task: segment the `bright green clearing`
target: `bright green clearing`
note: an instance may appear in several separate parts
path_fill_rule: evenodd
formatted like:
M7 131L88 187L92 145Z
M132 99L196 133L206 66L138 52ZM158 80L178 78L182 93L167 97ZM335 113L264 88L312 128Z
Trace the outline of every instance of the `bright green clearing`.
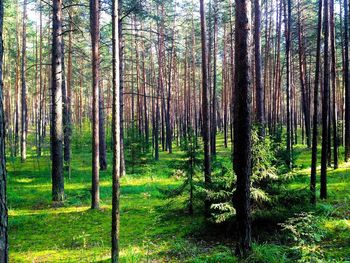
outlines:
M89 142L89 136L73 141L72 167L71 178L65 179L65 191L67 198L63 207L53 207L51 201L50 159L47 152L40 158L35 157L35 148L29 150L30 155L23 165L18 158L7 157L8 177L8 189L10 237L10 262L110 262L111 194L111 164L108 170L100 173L101 207L99 211L90 211L91 153L89 147L83 141ZM182 198L178 198L170 204L170 200L165 199L158 189L182 184L180 180L173 176L174 171L181 168L184 153L174 144L174 154L160 152L160 162L154 162L149 154L135 169L135 173L122 178L121 212L121 262L234 262L238 260L231 253L235 243L225 232L206 225L201 215L200 207L195 207L195 214L192 218L185 212ZM315 214L320 221L320 227L324 234L321 243L306 249L316 250L322 253L324 262L335 262L350 261L350 164L340 164L338 171L329 170L329 200L318 203ZM267 219L261 223L267 230L260 234L254 227L254 252L247 262L292 262L292 253L288 247L270 237L281 234L277 223L284 218L273 212L266 212ZM310 151L301 146L296 146L296 175L288 189L299 189L295 192L308 190L309 178ZM218 155L227 161L231 150L222 148L222 137L218 138ZM269 231L268 224L274 225Z

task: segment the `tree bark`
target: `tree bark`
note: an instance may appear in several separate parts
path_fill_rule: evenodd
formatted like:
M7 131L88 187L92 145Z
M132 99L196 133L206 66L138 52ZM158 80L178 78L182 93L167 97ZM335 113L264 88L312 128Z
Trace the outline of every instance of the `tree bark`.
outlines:
M251 165L251 107L250 66L250 41L251 17L250 12L251 8L251 4L249 0L235 0L236 5L235 10L236 17L235 24L235 50L239 51L235 53L235 85L233 82L235 95L234 114L234 153L233 155L234 169L237 179L236 197L235 198L237 223L239 239L237 245L236 253L241 256L245 256L251 249L251 226L250 203L250 187Z
M63 129L62 106L62 79L63 81L62 71L62 0L54 0L53 5L52 44L52 75L51 79L52 83L52 109L51 132L51 144L52 166L52 197L53 201L60 202L64 200L64 188L63 165L63 154L62 152L63 148L62 144L63 140Z
M211 170L210 147L210 129L209 116L210 114L208 92L208 78L207 55L206 32L206 27L204 5L204 0L200 0L200 10L201 32L201 37L202 59L202 119L202 132L204 148L204 173L205 187L208 188L211 182ZM207 199L205 202L205 212L207 216L209 215L210 205Z
M323 83L324 87L323 88L322 111L322 141L321 164L321 178L320 199L327 199L327 167L328 145L329 135L328 130L329 120L328 122L329 108L329 70L330 72L329 63L329 5L328 0L324 0L324 62L324 72L323 79L324 79Z
M254 0L254 16L255 20L254 27L254 42L255 46L254 48L255 54L254 52L255 58L255 81L256 97L255 95L256 101L256 119L258 126L259 137L265 137L264 116L264 91L262 82L261 69L261 39L260 35L261 29L261 19L260 4L260 0Z
M313 123L313 127L312 150L312 155L311 172L310 183L311 199L311 203L315 205L316 203L316 180L317 160L318 128L318 103L319 83L320 61L321 44L322 24L322 10L323 0L319 0L318 9L318 17L317 36L317 40L316 63L314 87L314 102Z
M26 33L27 21L26 23L27 17L27 0L24 0L23 5L23 13L22 36L22 47L21 70L21 80L22 84L21 99L22 108L21 115L21 160L23 163L26 159L26 153L27 133L27 122L28 124L27 115L27 103L26 76L26 60L27 62L26 53Z
M119 26L118 24L119 20L118 0L112 0L112 50L113 84L113 101L112 120L113 150L113 172L112 176L113 181L112 196L112 229L111 233L112 239L112 262L115 263L119 262L119 230L120 214L119 206L120 196L120 184L119 179L122 174L121 157L121 132L120 121L121 117L120 110L120 73L120 56L119 51L120 47L119 40Z
M99 191L99 137L99 64L100 60L99 47L100 34L99 23L99 0L90 0L90 28L92 47L92 89L93 93L92 100L93 98L92 107L92 120L93 118L92 127L92 188L91 195L92 193L92 198L91 209L99 209L99 198L100 200Z

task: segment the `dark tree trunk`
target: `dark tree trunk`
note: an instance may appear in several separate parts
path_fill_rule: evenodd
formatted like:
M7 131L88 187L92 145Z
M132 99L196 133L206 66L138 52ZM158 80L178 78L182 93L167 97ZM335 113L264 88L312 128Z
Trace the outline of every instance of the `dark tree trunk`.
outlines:
M329 133L328 127L329 123L328 119L329 115L329 68L329 9L329 5L328 0L324 0L324 63L323 88L322 111L322 141L321 164L321 178L320 199L327 199L327 164Z
M119 77L120 86L119 91L120 89L120 156L121 176L125 175L126 171L125 167L124 146L124 114L123 116L124 102L123 96L124 88L124 74L123 53L123 47L124 49L123 41L122 24L122 20L118 18L118 39L120 52L119 53L119 71L120 79ZM122 13L122 5L123 1L119 0L118 3L118 17L121 17Z
M312 152L311 175L310 180L311 202L312 204L316 204L316 180L317 160L318 128L318 103L319 83L320 61L321 44L322 24L322 6L323 0L319 0L318 9L318 15L317 38L317 43L316 60L315 67L316 65L315 74L315 79L314 84L315 82L314 93L314 101L313 124L313 129L312 148Z
M52 46L52 73L51 77L52 85L52 109L51 132L51 144L52 166L52 197L53 201L60 202L64 200L64 187L63 164L63 134L62 101L62 83L63 79L62 70L62 60L63 56L62 51L62 0L54 0L53 3Z
M92 107L92 117L93 121L92 126L92 188L91 195L92 193L92 199L91 208L95 209L99 208L99 142L99 64L100 60L99 47L100 34L99 25L99 0L90 0L90 28L92 47L92 89L93 93L92 100L93 98Z
M122 174L121 157L121 138L120 134L121 132L120 121L121 117L120 110L120 82L120 56L119 51L120 47L119 43L118 8L118 0L112 0L112 48L113 56L112 60L113 74L113 97L112 124L113 148L113 171L112 205L112 229L111 233L112 239L112 262L115 263L119 262L119 232L120 212L119 208L120 194L120 186L119 179Z
M202 132L204 147L204 173L205 187L208 188L211 182L211 171L210 148L210 129L209 116L210 114L208 92L208 78L207 55L206 32L205 17L204 0L200 0L200 10L201 32L201 37L202 59L202 119L203 117L202 124ZM205 212L207 216L209 215L210 205L207 199L205 205Z
M4 11L3 0L0 3L0 262L7 263L8 261L8 220L7 197L7 178L6 171L5 148L5 121L3 105L3 23Z
M331 68L332 90L333 94L332 107L332 115L333 137L333 149L334 165L334 169L338 169L338 143L337 122L337 109L336 104L337 106L336 97L336 60L335 39L335 30L334 9L334 0L330 0L330 30L331 52L331 61L332 59Z
M250 0L236 0L235 15L236 13L235 30L235 50L240 51L235 53L235 83L233 83L235 96L234 113L234 155L233 153L234 170L237 177L237 184L235 200L237 221L239 239L237 246L236 253L241 256L245 256L251 249L251 226L250 203L250 187L251 165L251 111L250 62L250 30L251 26L250 19Z

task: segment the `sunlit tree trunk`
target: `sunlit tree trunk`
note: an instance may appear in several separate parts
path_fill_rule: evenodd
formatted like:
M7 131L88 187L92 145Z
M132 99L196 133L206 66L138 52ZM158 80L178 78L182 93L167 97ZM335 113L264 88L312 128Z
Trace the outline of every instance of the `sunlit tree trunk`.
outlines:
M52 74L51 78L52 84L51 86L52 90L52 97L51 142L52 168L52 197L53 201L60 202L64 200L64 188L63 165L63 144L62 146L63 138L63 129L62 106L62 80L63 82L62 70L62 0L54 0L53 2L52 47L52 68L51 70Z
M92 199L91 208L95 209L99 208L99 201L100 197L99 190L99 65L100 61L99 44L100 37L99 20L99 0L90 0L90 28L92 47L92 93L93 91L92 100L93 98L92 107L92 117L93 121L92 126L92 189L91 193L92 195Z

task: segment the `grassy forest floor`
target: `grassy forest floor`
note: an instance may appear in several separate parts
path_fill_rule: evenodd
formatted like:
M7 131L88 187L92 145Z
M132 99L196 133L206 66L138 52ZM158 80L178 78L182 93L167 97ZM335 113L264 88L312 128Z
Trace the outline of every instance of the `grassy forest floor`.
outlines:
M20 162L20 158L7 157L8 184L10 255L10 262L109 262L110 252L111 194L111 165L100 173L101 209L97 211L90 210L91 163L90 136L88 132L82 136L75 136L72 146L71 178L65 178L65 191L67 198L62 207L52 207L51 190L50 160L47 148L43 156L38 159L35 155L35 148L29 149L29 156L24 164ZM174 144L174 154L160 153L160 162L153 161L150 154L143 156L134 167L128 162L127 175L121 180L121 262L237 262L231 251L235 242L233 234L222 227L207 223L203 219L200 205L195 206L195 213L192 217L187 214L183 202L186 197L179 197L171 201L163 196L159 190L180 185L183 180L172 174L183 166L184 153ZM308 262L350 262L350 164L341 163L338 170L329 169L328 183L329 197L326 201L318 201L316 208L310 207L301 193L308 193L311 151L298 144L295 148L295 168L290 182L284 186L287 192L295 197L292 201L260 211L253 216L254 253L245 261L250 262L296 262L296 252L299 259ZM286 241L279 224L300 211L313 212L313 219L317 229L312 230L315 243ZM223 147L222 137L218 137L218 158L227 163L230 159L230 150ZM109 153L109 165L112 158Z

